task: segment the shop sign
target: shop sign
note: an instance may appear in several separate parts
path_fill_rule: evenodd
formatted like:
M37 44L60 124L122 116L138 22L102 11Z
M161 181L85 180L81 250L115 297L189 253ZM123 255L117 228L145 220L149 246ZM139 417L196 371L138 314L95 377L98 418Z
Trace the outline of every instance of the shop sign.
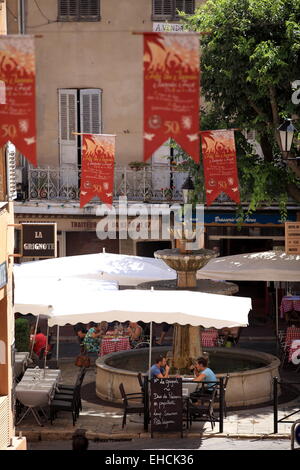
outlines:
M5 261L4 263L0 264L0 288L2 288L7 284L8 280L7 271L7 266Z
M21 254L23 257L38 258L52 258L57 257L57 224L52 223L50 224L22 224L22 239Z
M288 254L300 254L300 222L286 222L285 225L285 252Z
M283 223L280 219L280 214L275 212L274 214L256 213L246 217L242 224L243 225L282 225ZM236 225L238 221L237 213L223 212L219 212L209 213L205 212L204 216L205 224L232 225ZM291 221L296 221L296 214L289 214L287 218Z

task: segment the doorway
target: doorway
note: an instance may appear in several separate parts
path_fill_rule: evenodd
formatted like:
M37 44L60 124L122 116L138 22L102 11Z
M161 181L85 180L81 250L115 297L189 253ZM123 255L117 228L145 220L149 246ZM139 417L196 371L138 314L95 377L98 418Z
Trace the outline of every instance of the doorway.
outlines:
M154 252L158 250L168 249L172 249L172 245L171 241L144 241L142 242L137 242L136 245L136 254L137 256L150 257L154 258Z

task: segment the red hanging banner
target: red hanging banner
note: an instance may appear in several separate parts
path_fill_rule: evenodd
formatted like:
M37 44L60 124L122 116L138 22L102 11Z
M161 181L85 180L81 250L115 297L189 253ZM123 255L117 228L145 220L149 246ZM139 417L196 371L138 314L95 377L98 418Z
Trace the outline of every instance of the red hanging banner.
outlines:
M223 192L227 194L236 203L240 202L239 186L237 168L235 143L233 130L215 130L213 131L201 132L203 159L206 193L206 202L208 206Z
M80 200L80 206L81 208L87 204L93 197L98 196L102 202L111 205L113 200L114 170L115 146L115 135L83 134L82 155L82 170L81 177Z
M36 145L36 122L35 99L35 57L34 40L32 36L15 36L0 36L0 148L10 140L17 148L33 165L37 166Z
M199 45L199 36L195 34L174 34L146 33L144 37L144 160L150 158L154 152L171 137L193 158L195 162L199 162L199 94L200 72Z

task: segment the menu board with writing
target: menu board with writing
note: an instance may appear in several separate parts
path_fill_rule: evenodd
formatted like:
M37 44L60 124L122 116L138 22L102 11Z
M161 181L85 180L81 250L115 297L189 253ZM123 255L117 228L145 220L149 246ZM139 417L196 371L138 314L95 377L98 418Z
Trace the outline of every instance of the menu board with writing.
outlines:
M286 222L285 225L285 252L288 254L300 254L300 222Z
M182 401L182 379L178 378L174 378L158 379L156 378L151 380L151 394L150 398L151 406L151 433L156 432L182 432L182 410L183 406Z

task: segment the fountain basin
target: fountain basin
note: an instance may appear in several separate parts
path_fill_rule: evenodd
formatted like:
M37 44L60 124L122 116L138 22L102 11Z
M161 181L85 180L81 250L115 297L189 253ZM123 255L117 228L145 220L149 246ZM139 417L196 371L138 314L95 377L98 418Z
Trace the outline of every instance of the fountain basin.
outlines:
M186 272L195 272L205 266L208 262L212 258L216 257L216 254L211 250L202 249L193 251L194 252L184 254L180 253L178 249L167 249L163 250L159 250L154 253L155 258L163 260L168 266L179 272L185 271Z
M235 348L206 348L210 358L210 365L218 377L223 376L229 371L230 377L226 393L227 407L245 407L265 403L272 399L272 378L279 375L278 369L280 364L279 359L272 355L251 350ZM138 372L147 373L149 348L113 353L96 360L96 393L98 397L106 401L118 403L122 402L119 390L120 383L122 382L127 393L140 392L137 376ZM152 351L153 363L156 356L169 351L171 347L158 347Z

